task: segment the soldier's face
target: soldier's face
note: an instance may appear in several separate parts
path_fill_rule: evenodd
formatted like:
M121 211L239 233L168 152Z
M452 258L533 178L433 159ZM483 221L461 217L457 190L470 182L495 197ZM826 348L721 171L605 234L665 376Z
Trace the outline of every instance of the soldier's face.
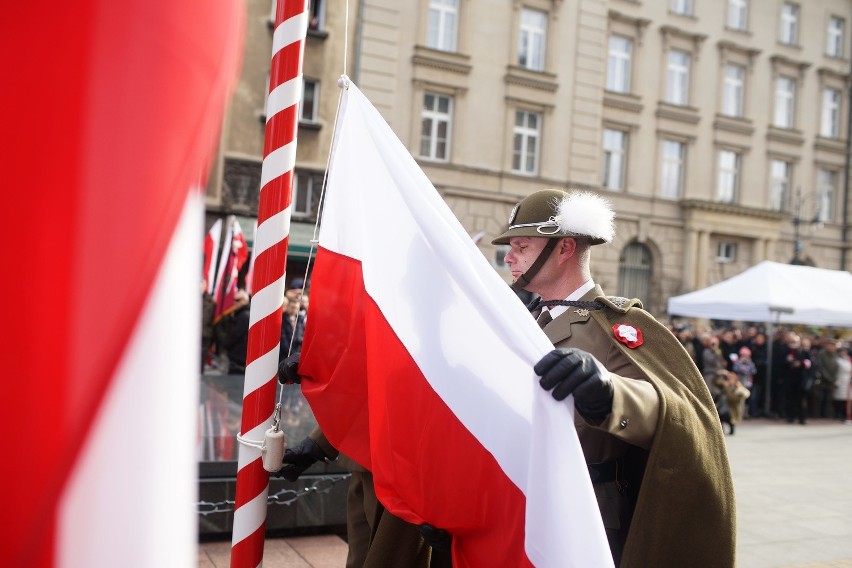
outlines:
M546 245L548 239L541 237L512 237L509 242L510 248L504 257L504 261L510 268L513 280L516 281L520 275L524 274L536 260L543 249Z

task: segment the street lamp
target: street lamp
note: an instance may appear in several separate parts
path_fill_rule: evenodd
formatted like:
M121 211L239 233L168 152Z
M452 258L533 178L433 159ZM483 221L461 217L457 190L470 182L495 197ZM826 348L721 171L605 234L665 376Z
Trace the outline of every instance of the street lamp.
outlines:
M801 194L801 188L797 187L795 199L795 214L792 220L794 231L794 252L790 264L795 265L803 265L804 263L801 257L803 246L800 230L800 226L804 222L812 226L821 225L820 214L820 205L819 201L821 194L817 192L812 193L804 197ZM803 206L815 199L817 203L816 209L811 219L802 219Z

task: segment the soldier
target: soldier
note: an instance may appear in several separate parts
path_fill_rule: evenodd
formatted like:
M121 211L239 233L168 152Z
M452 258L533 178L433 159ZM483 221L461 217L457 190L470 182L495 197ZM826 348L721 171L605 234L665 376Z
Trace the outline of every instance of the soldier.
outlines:
M735 510L732 482L722 430L708 389L693 361L673 335L643 309L639 300L608 297L590 276L591 248L614 239L614 214L609 203L595 194L548 189L533 193L513 208L507 229L492 242L511 245L505 257L514 279L513 288L536 293L539 297L533 309L541 327L556 348L534 366L542 387L560 402L573 393L575 423L616 566L733 566L735 561Z

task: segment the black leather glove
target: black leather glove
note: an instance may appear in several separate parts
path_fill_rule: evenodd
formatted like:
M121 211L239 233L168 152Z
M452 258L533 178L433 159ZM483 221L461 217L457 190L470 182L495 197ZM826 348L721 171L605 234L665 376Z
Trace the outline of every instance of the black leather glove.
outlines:
M427 523L423 523L420 527L421 534L424 539L435 551L448 552L451 550L452 542L452 535L445 530L437 528Z
M278 381L282 384L300 384L301 378L298 373L298 367L300 359L300 352L296 352L287 356L284 360L279 363L278 372Z
M286 449L283 458L284 467L276 475L283 477L288 481L292 482L296 481L303 472L316 462L321 461L328 461L327 457L319 446L313 439L306 437L295 447Z
M547 353L534 367L535 373L541 376L540 384L545 390L552 391L552 396L559 401L564 400L569 394L573 394L576 409L585 417L591 419L600 419L611 413L614 389L612 382L602 365L588 352L574 348L559 348Z

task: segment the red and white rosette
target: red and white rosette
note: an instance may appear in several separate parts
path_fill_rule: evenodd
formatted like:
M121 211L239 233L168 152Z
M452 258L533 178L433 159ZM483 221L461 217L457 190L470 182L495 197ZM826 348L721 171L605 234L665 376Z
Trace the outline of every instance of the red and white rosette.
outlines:
M636 348L642 345L644 342L643 336L641 330L633 326L626 324L615 324L612 328L617 340L625 344L632 349Z
M251 305L241 429L241 438L253 441L263 441L266 430L271 426L275 402L277 368L285 282L286 256L290 225L293 181L296 157L296 137L298 125L298 109L302 94L302 70L305 39L309 20L308 0L279 0L276 11L267 111L267 119L254 256L255 260L252 285L254 292ZM262 564L268 492L269 475L263 466L261 449L240 443L232 540L231 566L235 568L255 568Z

